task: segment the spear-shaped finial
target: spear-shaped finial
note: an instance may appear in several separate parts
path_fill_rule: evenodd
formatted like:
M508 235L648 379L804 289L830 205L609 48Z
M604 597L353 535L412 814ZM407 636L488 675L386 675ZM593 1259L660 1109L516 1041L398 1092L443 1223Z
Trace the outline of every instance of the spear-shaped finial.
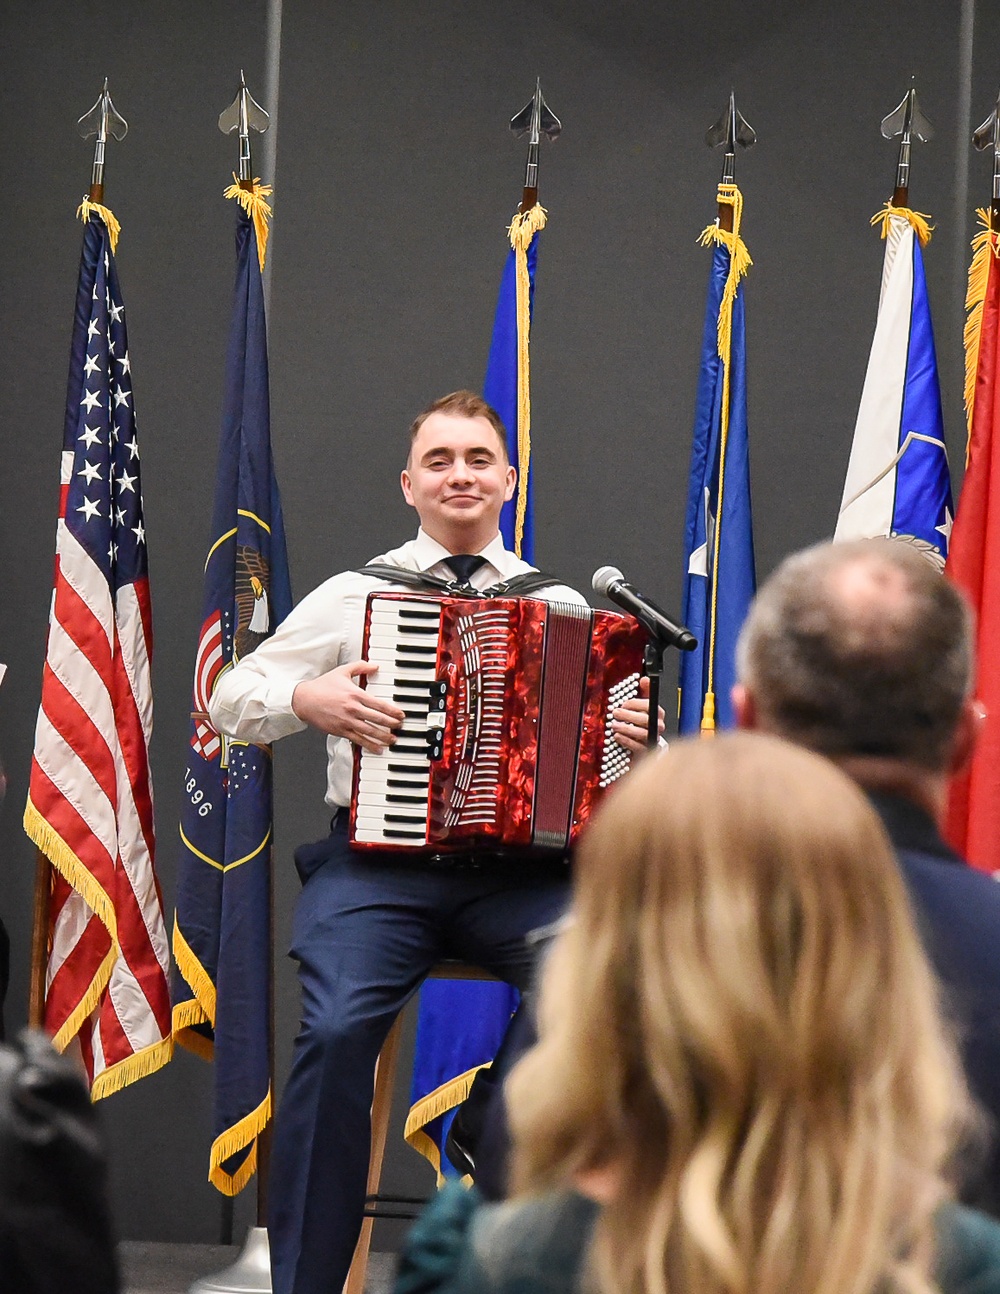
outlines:
M1000 231L1000 95L999 93L990 116L977 128L973 135L973 143L978 150L983 151L991 146L993 150L993 173L991 207L991 226L994 231Z
M540 137L543 133L553 140L561 133L562 123L549 109L541 92L540 79L536 79L535 91L529 103L510 120L510 128L517 138L527 134L529 139L523 195L520 210L521 214L529 210L537 203L538 181L538 155Z
M705 138L706 145L713 148L726 145L720 184L731 185L735 183L735 159L737 145L745 149L754 146L757 134L738 110L735 101L735 91L731 90L727 108L719 119L707 132ZM733 205L719 203L719 217L721 226L728 231L732 232Z
M921 110L913 84L898 106L881 121L881 134L887 139L900 138L896 177L892 205L898 207L909 207L909 185L910 151L912 140L927 142L934 136L933 128Z
M109 134L119 141L125 137L128 127L124 118L116 111L110 96L106 77L102 91L93 107L77 121L78 131L84 139L96 134L96 140L91 184L88 196L89 202L103 204L105 153L106 142Z
M250 128L262 134L269 127L269 115L253 98L246 85L244 73L241 68L240 80L236 95L231 105L221 113L218 122L220 131L227 135L237 131L239 136L239 151L238 180L240 188L250 191L253 186L252 166L249 134Z

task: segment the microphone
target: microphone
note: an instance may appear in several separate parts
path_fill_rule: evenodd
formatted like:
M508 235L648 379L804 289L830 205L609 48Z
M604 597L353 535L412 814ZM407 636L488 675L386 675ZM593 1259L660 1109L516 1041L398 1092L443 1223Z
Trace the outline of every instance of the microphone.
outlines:
M592 583L594 591L604 596L634 616L656 640L665 645L674 646L683 651L693 651L698 645L698 641L686 627L674 624L661 609L632 585L626 582L621 571L612 566L604 566L594 573Z

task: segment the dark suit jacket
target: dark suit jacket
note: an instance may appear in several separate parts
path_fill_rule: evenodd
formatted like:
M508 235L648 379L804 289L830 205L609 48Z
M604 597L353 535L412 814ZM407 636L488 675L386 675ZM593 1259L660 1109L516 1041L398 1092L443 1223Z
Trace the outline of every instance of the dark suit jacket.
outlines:
M920 808L902 797L873 793L869 795L892 841L910 894L928 955L945 989L945 1009L956 1028L969 1087L986 1115L985 1145L967 1155L962 1199L1000 1218L1000 956L1000 882L970 867L944 843L932 819Z

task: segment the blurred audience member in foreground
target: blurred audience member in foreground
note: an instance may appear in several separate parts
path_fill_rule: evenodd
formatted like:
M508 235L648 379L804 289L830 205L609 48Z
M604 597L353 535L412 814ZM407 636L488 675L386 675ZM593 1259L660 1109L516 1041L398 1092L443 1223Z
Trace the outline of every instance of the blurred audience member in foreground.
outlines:
M15 1045L0 1046L0 1294L118 1294L119 1277L106 1191L105 1159L94 1112L83 1077L69 1057L58 1055L42 1033L22 1033Z
M1000 1218L1000 895L1000 885L967 865L941 838L950 775L965 765L983 722L1000 722L1000 715L988 720L973 695L973 637L970 613L962 596L915 547L901 540L882 540L817 545L785 560L759 590L741 634L733 700L739 726L773 733L827 756L863 788L884 823L912 902L926 951L945 988L945 1008L959 1043L968 1086L988 1117L988 1135L962 1165L960 1198Z
M904 887L883 829L862 792L827 761L772 737L739 734L680 744L630 775L592 821L578 858L571 924L558 938L545 967L540 1004L540 1041L518 1064L506 1085L513 1141L511 1202L486 1206L460 1187L444 1191L414 1228L396 1294L525 1294L593 1289L606 1294L920 1294L1000 1291L1000 1226L951 1202L948 1164L971 1119L962 1073L938 1011L936 983L914 928Z

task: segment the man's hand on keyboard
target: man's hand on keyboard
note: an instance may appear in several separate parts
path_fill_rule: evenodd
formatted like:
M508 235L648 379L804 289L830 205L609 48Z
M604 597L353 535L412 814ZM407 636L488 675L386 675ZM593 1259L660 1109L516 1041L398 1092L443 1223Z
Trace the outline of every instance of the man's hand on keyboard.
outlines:
M378 755L393 742L392 732L403 723L404 712L391 702L372 695L353 682L356 676L377 674L378 666L361 659L335 668L316 678L299 683L293 692L292 709L299 719L329 734L347 739Z

